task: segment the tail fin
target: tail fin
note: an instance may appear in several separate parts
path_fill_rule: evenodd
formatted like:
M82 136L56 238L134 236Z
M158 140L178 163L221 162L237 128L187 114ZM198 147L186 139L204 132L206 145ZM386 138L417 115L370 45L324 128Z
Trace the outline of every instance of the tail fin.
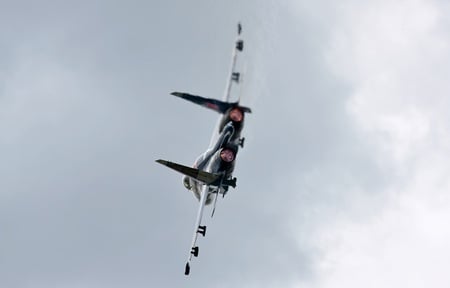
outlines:
M207 185L219 186L221 183L223 187L224 186L232 186L234 189L236 186L236 178L230 179L223 179L223 174L211 173L197 169L182 165L172 162L160 159L155 162L157 162L170 168L174 170L190 177Z
M194 103L210 109L222 114L225 114L230 108L234 107L240 107L242 111L247 113L251 113L251 109L247 107L239 106L237 102L225 102L218 100L209 98L205 98L200 96L193 95L186 93L176 92L174 92L170 94L184 99L190 101Z

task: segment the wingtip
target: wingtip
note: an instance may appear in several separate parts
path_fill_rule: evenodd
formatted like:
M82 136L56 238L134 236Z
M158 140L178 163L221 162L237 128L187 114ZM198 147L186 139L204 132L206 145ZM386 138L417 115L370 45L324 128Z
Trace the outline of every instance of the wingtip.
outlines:
M190 273L190 267L189 262L187 262L185 268L185 275L189 275Z
M252 112L251 108L243 106L239 106L242 110L243 111L246 113L252 113Z

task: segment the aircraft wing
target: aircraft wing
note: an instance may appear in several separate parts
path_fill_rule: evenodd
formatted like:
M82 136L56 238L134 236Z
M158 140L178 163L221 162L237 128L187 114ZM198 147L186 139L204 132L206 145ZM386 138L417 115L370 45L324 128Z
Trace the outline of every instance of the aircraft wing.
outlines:
M185 275L189 275L190 271L190 263L192 259L192 256L197 257L199 252L199 248L196 244L198 237L199 233L200 234L204 237L206 233L206 226L202 226L201 223L204 208L206 204L206 201L209 188L206 184L202 189L198 212L197 211L197 216L194 228L194 232L191 247L185 268Z
M206 201L209 190L210 185L223 186L231 186L234 188L236 185L236 178L230 179L223 179L223 174L212 173L189 167L183 165L160 159L155 162L157 162L183 174L193 178L206 184L202 188L200 202L196 220L194 228L193 239L192 237L191 247L188 258L185 268L185 275L189 275L190 271L190 263L193 256L197 257L199 252L199 248L197 245L198 234L205 236L206 232L206 226L202 226L201 224L204 208L206 204ZM218 195L214 196L217 197Z
M212 173L197 169L186 166L176 163L160 159L155 161L170 168L185 175L204 183L207 185L219 186L218 185L222 184L222 186L231 186L235 189L236 183L236 179L223 179L223 174Z
M178 92L173 92L170 94L184 99L190 101L194 103L210 109L223 114L229 109L232 107L237 105L237 102L233 103L224 102L222 101L210 98L207 98L199 96L186 93Z

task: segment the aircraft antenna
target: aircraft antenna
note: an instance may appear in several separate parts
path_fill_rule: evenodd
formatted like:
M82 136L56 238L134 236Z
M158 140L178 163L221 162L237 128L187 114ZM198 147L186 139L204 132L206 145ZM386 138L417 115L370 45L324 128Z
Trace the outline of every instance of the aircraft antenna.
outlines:
M218 188L215 194L216 194L215 196L213 208L211 215L211 218L213 218L215 212L217 201L219 194L219 189L221 188Z

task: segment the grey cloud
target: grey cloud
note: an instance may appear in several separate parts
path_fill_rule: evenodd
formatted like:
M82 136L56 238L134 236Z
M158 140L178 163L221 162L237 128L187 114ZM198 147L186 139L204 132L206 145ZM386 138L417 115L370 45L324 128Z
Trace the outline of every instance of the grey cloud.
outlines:
M48 2L38 4L14 4L2 12L4 40L0 62L9 64L2 69L1 118L1 147L0 222L2 254L0 265L0 283L6 287L107 287L240 286L277 287L315 277L312 267L315 253L298 246L298 235L292 234L292 217L302 210L311 215L317 206L324 217L298 222L298 230L307 232L315 221L325 221L337 212L331 202L342 203L338 192L348 187L344 184L339 188L340 175L348 176L359 185L376 187L385 176L367 155L372 145L357 135L345 109L345 102L350 91L329 74L320 56L323 31L298 27L293 14L272 3L266 6L250 2L211 5L208 1L151 3L138 1L127 3L94 1L57 4ZM156 158L166 158L188 164L206 147L217 116L170 97L168 92L183 90L212 97L220 97L227 73L235 25L242 18L247 39L249 68L245 91L254 111L248 118L245 132L249 137L236 168L239 188L219 203L217 214L210 223L207 237L201 241L202 255L193 265L193 276L186 280L182 272L197 206L193 196L183 189L179 176L153 164ZM325 185L315 188L298 185L303 174L317 168Z

